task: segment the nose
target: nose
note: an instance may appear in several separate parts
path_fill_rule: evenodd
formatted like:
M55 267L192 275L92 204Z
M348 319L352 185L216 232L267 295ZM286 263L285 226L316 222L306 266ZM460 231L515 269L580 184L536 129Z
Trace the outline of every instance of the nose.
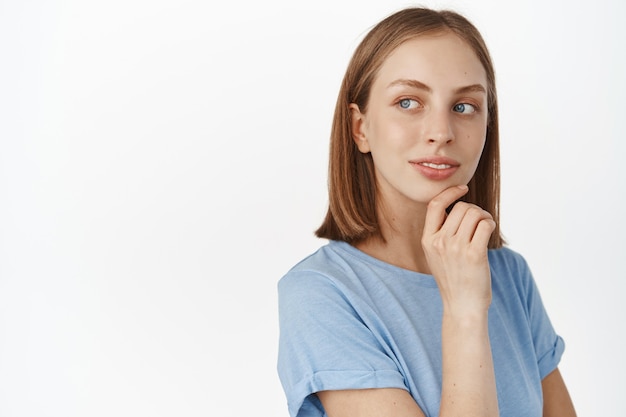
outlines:
M452 115L450 109L432 109L426 122L426 133L425 138L429 144L449 144L453 142L455 138L451 119Z

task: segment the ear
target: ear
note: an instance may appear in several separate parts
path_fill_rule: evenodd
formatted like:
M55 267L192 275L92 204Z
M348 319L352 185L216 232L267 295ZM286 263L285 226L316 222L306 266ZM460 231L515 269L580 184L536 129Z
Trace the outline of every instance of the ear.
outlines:
M369 153L370 149L365 130L365 115L361 113L361 112L357 104L351 103L349 106L351 117L351 123L352 137L361 153Z

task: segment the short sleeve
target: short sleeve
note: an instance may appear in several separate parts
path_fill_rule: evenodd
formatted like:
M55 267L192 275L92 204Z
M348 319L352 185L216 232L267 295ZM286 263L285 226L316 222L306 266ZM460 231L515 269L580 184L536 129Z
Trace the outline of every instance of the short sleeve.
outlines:
M278 284L280 330L278 364L278 373L287 397L289 412L292 417L325 416L323 408L314 393L325 390L380 388L407 388L396 363L377 335L367 325L363 315L367 313L367 307L354 295L331 278L316 272L299 271L287 274Z
M563 339L556 333L553 327L545 308L536 283L528 266L525 260L521 258L521 267L526 279L526 307L531 328L532 336L540 377L542 379L556 369L564 352L565 346Z

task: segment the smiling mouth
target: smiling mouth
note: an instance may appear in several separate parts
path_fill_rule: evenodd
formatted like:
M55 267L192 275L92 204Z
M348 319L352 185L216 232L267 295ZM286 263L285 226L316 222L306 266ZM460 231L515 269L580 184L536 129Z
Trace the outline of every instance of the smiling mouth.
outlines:
M448 164L438 164L427 162L421 162L417 164L423 166L430 168L437 169L447 169L452 168L452 165Z
M408 162L423 176L431 180L439 181L440 180L445 180L451 177L459 169L460 165L458 162L449 158L441 157L432 157L428 158L425 158L421 160L413 160Z

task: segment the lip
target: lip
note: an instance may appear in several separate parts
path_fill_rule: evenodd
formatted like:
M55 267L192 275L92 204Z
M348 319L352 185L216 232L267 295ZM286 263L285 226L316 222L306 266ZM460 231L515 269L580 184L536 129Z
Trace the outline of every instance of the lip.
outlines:
M460 166L460 163L453 159L439 156L432 156L423 158L411 160L409 162L417 171L425 177L431 180L445 180L452 176Z

